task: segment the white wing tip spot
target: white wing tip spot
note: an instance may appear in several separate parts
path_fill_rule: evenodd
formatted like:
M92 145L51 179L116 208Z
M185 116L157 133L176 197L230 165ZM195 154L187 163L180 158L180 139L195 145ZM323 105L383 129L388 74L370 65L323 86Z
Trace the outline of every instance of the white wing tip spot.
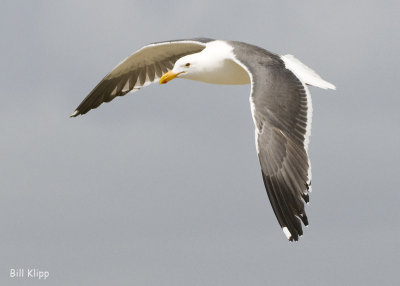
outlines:
M290 240L291 236L291 234L287 227L283 227L282 229L284 233L288 240Z
M72 117L73 117L77 115L78 114L78 110L76 110L69 116Z

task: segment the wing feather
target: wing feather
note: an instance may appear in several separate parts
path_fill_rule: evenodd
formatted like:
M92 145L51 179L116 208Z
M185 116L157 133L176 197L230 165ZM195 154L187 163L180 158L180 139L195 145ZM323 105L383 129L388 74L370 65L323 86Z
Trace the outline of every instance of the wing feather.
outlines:
M71 118L86 113L90 110L96 108L104 102L109 102L118 96L122 96L131 91L136 91L143 87L156 81L161 77L163 73L167 72L172 69L176 61L183 56L199 52L205 48L207 42L213 39L200 38L188 40L178 40L166 42L161 42L148 45L137 51L123 61L112 70L89 94L76 109Z
M256 129L256 142L263 180L272 207L279 223L289 240L297 240L303 233L301 222L308 226L308 220L304 208L304 201L309 202L308 185L310 173L310 166L305 142L309 121L310 103L307 98L305 87L301 81L289 70L285 66L280 57L258 47L238 42L233 42L234 60L248 72L252 83L252 91L250 97L250 101L252 105L252 113Z

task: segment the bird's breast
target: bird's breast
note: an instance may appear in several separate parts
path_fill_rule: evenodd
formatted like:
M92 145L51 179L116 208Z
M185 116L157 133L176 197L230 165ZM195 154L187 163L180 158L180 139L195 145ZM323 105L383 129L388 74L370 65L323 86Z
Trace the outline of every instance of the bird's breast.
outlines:
M217 65L215 65L211 68L204 69L202 72L196 75L196 78L191 78L194 80L200 81L213 84L236 85L246 84L250 84L250 78L247 72L240 66L230 59L226 59L222 61Z

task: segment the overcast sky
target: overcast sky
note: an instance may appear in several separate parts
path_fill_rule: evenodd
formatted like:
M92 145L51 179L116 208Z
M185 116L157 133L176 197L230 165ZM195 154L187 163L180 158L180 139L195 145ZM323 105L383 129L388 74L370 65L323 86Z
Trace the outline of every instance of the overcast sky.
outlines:
M356 285L397 285L400 260L398 243L400 234L399 189L400 99L398 89L400 1L57 1L2 1L0 5L1 59L0 150L0 230L0 285ZM74 119L68 117L105 74L132 52L151 42L196 36L245 41L281 54L292 53L337 87L337 92L311 88L314 110L310 152L313 174L311 204L306 209L310 223L299 243L289 243L279 227L264 189L254 143L254 129L248 101L250 86L217 86L178 79L164 86L155 84ZM9 273L11 268L34 268L49 271L50 276L45 282L29 278L11 279Z

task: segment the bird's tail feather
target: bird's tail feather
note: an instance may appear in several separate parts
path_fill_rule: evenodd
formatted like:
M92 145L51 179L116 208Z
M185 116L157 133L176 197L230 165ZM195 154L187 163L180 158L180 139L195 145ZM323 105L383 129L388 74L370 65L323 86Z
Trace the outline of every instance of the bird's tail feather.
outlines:
M336 88L334 85L324 80L313 70L304 64L299 60L292 55L289 54L281 56L281 58L284 62L287 69L291 70L300 80L306 84L318 87L324 89L331 89L335 90Z

